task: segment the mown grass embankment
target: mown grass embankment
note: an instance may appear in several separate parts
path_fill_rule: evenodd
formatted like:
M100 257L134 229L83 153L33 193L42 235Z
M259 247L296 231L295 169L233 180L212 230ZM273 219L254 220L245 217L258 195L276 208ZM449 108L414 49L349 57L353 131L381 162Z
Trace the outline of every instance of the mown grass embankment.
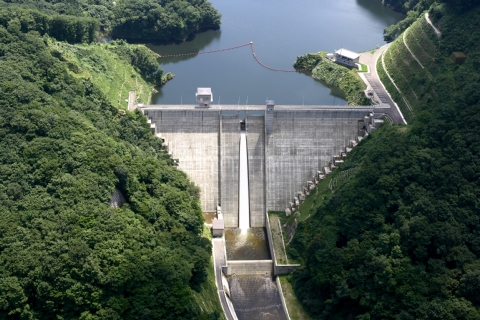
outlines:
M440 71L439 62L436 58L439 42L433 30L427 23L423 16L415 22L405 31L405 35L397 38L384 54L384 59L385 67L404 97L413 110L402 110L406 116L407 121L411 118L410 114L421 110L424 103L435 103L439 101L440 97L438 93L437 82L437 77L442 77L448 79L448 70ZM396 96L395 89L387 88L390 93ZM380 72L384 72L383 67L380 65ZM386 78L381 74L382 82ZM445 73L447 77L443 77L441 73ZM394 98L397 103L401 100ZM407 49L410 48L411 52Z
M291 284L288 279L288 276L279 276L282 289L289 315L291 320L309 320L313 319L305 310L295 295Z

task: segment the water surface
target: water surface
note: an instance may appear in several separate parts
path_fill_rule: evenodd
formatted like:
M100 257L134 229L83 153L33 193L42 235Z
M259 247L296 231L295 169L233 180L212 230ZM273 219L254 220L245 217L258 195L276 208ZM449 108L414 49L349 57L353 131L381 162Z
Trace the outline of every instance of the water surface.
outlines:
M272 320L287 320L282 304L279 291L275 282L270 275L256 275L236 276L235 274L228 278L230 289L230 296L237 316L239 320L249 320L253 319Z
M267 241L266 232L266 228L251 228L244 230L236 228L229 228L225 230L225 241L227 257L227 260L268 260L272 259L270 253Z
M196 35L193 40L178 44L159 46L150 46L153 50L161 54L184 53L218 49L243 44L253 40L257 57L265 64L271 67L281 69L290 69L297 56L312 52L325 51L332 52L342 47L357 51L365 51L383 44L383 28L402 19L404 15L383 7L380 0L244 0L210 0L223 16L221 30L212 30ZM194 104L196 87L213 87L214 103L229 104L251 104L263 104L267 98L274 100L278 104L297 104L346 105L341 92L312 79L308 73L280 73L270 71L259 66L253 58L249 46L236 50L219 53L186 57L162 59L162 68L175 74L176 78L164 86L152 99L152 103L165 104Z

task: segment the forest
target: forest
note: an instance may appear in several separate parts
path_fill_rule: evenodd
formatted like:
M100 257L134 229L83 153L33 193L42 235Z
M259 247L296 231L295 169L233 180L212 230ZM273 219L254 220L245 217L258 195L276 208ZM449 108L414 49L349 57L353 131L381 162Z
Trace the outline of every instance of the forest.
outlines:
M198 198L199 190L175 165L163 148L160 140L153 136L144 116L138 112L127 112L115 108L99 87L88 77L78 76L70 70L76 65L53 45L55 38L75 43L91 41L90 30L97 23L95 18L63 15L55 16L36 9L15 7L0 9L0 161L0 319L219 319L218 311L206 312L193 297L204 286L211 257L211 242L203 236L203 219ZM145 48L118 42L106 49L137 70L148 81L154 83L158 65ZM120 190L127 202L120 208L111 207L109 202L114 190ZM66 23L59 30L57 23Z
M34 12L35 18L30 18L28 24L31 29L33 23L41 34L46 33L60 41L64 40L73 43L86 41L90 42L94 40L92 36L98 30L102 36L139 42L183 41L193 33L205 28L218 28L221 22L221 16L207 0L119 0L115 1L103 0L0 0L0 8L8 8L8 12L13 12L21 21L25 11ZM79 30L83 28L88 28L88 38L84 36L85 32ZM86 27L79 27L78 24L86 24ZM80 40L79 35L83 36Z
M403 20L384 29L384 37L385 41L390 42L392 41L411 25L419 16L423 12L429 9L433 4L444 4L448 6L450 11L460 13L465 12L471 8L480 4L480 0L381 0L384 5L393 9L407 14L407 17Z
M433 49L435 56L424 69L436 77L428 83L413 71L403 70L403 76L419 87L417 92L424 92L424 96L417 95L413 119L408 126L385 125L360 143L346 159L339 172L355 167L354 174L349 175L328 197L320 194L311 199L313 215L299 224L292 242L287 249L290 257L303 264L289 278L300 301L313 317L319 319L439 319L480 319L480 146L478 135L480 128L480 6L472 2L466 11L447 3L436 3L430 9L430 14L436 24L441 27L442 35ZM462 51L468 56L463 64L453 62L450 57L453 51Z

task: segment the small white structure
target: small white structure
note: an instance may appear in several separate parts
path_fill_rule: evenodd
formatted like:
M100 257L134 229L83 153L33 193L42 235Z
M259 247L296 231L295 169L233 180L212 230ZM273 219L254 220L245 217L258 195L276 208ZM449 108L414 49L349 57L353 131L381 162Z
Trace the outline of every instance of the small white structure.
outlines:
M223 237L224 233L224 228L225 230L224 224L223 215L221 212L221 207L219 206L217 206L217 217L212 220L212 236L215 237Z
M356 67L356 63L359 63L359 59L360 55L357 53L343 48L338 50L335 53L335 62L349 67Z
M206 108L210 107L210 103L213 102L213 97L211 88L197 88L196 99L198 103L198 107Z

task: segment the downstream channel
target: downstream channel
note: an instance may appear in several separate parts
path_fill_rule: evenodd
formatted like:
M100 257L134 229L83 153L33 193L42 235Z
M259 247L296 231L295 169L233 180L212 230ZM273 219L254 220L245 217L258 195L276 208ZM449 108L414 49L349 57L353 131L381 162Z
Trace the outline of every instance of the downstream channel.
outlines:
M331 52L342 47L359 52L369 50L384 44L383 33L384 28L403 19L404 15L383 7L380 0L330 0L326 1L310 0L210 0L222 15L222 24L220 30L211 30L198 34L191 40L182 43L149 47L161 55L175 54L213 50L245 44L250 41L254 42L256 55L262 63L273 68L290 69L297 56L312 52L324 51ZM152 97L152 104L195 104L195 98L191 93L196 91L196 87L212 87L215 104L247 104L264 104L266 99L273 99L277 104L290 105L345 105L346 102L341 92L311 78L309 73L283 73L270 71L262 67L253 59L250 46L239 49L211 54L161 59L162 68L175 74L176 78L169 82Z

